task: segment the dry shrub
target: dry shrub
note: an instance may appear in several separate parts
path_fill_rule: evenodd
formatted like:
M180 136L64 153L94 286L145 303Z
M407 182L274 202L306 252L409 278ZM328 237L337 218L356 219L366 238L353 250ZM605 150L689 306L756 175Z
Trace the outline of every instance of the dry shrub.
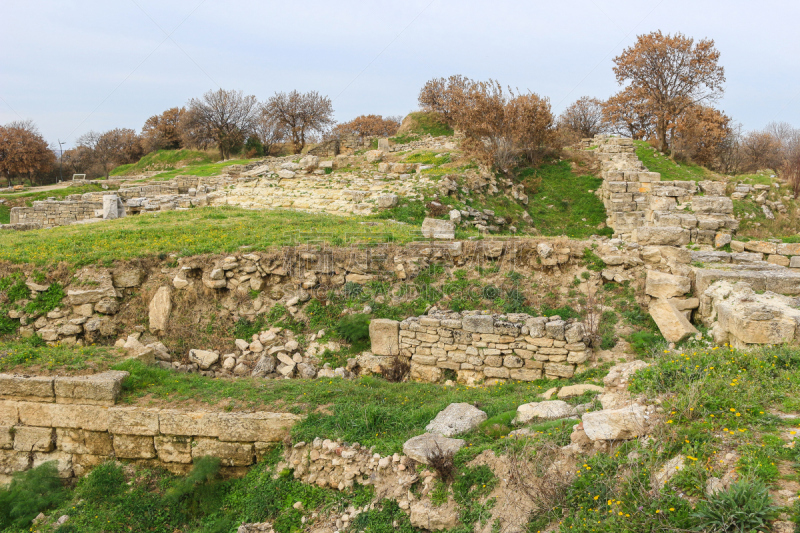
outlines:
M426 206L430 216L434 218L437 218L444 215L448 213L450 209L448 206L437 202L429 202Z
M792 188L794 198L797 199L800 194L800 147L798 147L785 161L781 170L781 176Z
M589 291L584 306L584 316L583 321L586 335L589 339L589 346L594 347L599 346L600 342L599 328L601 320L602 314L601 306L596 297L596 292Z
M584 96L566 108L559 117L558 121L559 129L571 133L576 137L578 141L584 138L591 138L600 133L604 132L606 127L603 118L603 103L595 98Z
M454 478L454 454L449 451L443 451L437 444L436 449L431 452L428 456L428 465L435 470L443 482L451 482Z
M530 441L525 446L517 450L511 449L509 455L509 468L513 479L518 490L531 501L540 512L547 512L557 507L567 504L567 491L573 480L572 470L557 464L562 458L560 447L556 443L545 441Z
M387 365L381 365L380 368L382 377L391 383L398 383L404 381L410 372L410 364L406 358L396 355L392 357L391 362Z
M339 124L333 128L332 132L334 136L347 135L353 135L373 137L375 136L388 137L395 135L400 127L400 119L397 117L384 117L380 115L362 115L348 122Z

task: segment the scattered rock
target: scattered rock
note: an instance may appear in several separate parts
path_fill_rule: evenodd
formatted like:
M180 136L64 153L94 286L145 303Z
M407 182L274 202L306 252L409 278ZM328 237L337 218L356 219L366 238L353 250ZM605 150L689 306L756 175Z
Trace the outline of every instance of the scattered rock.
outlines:
M431 421L425 429L426 432L447 437L451 437L465 433L473 429L488 418L486 413L467 403L453 403L437 414L433 421Z

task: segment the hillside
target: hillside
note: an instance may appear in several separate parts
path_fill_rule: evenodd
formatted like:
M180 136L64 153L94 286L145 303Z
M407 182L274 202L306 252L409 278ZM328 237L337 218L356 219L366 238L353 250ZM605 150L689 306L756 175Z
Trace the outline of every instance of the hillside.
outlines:
M0 531L85 532L118 531L226 532L529 532L793 531L800 522L800 360L797 299L800 294L800 245L795 244L797 205L785 185L764 173L732 177L673 161L643 143L606 135L506 175L481 169L461 148L461 138L428 114L411 114L396 137L324 153L220 162L198 151L158 152L114 173L137 178L1 198L17 209L0 235L0 486Z

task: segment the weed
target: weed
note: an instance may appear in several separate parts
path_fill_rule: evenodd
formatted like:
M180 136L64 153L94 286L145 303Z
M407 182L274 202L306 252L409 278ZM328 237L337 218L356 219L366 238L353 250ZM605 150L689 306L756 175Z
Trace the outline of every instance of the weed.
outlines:
M66 296L62 286L57 282L53 282L47 290L37 294L35 298L25 306L25 312L36 316L43 315L53 310L58 307Z
M66 497L66 493L58 476L58 472L54 462L48 462L27 471L14 474L11 484L6 488L0 488L0 528L26 528L39 513L58 504Z
M697 530L725 533L745 533L759 529L769 529L768 523L776 517L778 509L771 504L771 499L766 487L763 482L750 479L742 479L733 483L727 490L718 492L699 505L697 511L691 515L698 523Z
M368 315L362 314L355 314L342 317L336 327L337 332L341 338L352 344L364 344L369 338L369 325L370 319Z
M392 383L398 383L404 381L410 372L410 364L406 358L402 358L396 354L392 358L389 364L383 365L380 367L382 376L388 381Z

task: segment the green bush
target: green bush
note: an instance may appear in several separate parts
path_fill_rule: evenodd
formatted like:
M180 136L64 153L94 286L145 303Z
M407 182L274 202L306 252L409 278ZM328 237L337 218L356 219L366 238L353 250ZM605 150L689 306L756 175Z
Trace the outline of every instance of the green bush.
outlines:
M759 529L769 529L768 522L777 517L778 511L771 503L769 492L763 482L757 480L741 479L730 486L727 490L718 492L699 505L696 512L691 515L697 522L696 530L730 533L738 532L745 533Z
M355 314L346 316L340 319L336 327L336 330L339 336L352 344L357 344L369 340L369 329L370 317L365 314Z
M585 248L584 251L583 257L586 267L590 270L598 272L606 268L606 264L596 253L589 248Z
M90 501L103 501L111 499L125 491L127 486L125 476L121 465L117 463L109 461L98 466L91 471L90 474L80 481L76 489L79 496Z
M10 335L16 332L19 327L19 321L10 318L6 315L6 311L0 309L0 336Z
M639 331L633 333L629 336L628 340L636 354L640 356L645 356L650 354L654 347L663 338L658 335L649 331Z
M46 314L59 306L66 295L61 285L57 282L52 284L46 291L40 293L30 302L25 307L25 312L29 314L40 315Z
M29 298L30 295L30 291L25 282L25 281L20 279L17 283L15 283L12 287L8 289L7 296L9 302L12 303L21 300Z
M66 497L66 493L59 478L55 462L48 462L25 472L16 473L9 487L4 489L0 489L0 528L26 528L39 513L60 503Z

